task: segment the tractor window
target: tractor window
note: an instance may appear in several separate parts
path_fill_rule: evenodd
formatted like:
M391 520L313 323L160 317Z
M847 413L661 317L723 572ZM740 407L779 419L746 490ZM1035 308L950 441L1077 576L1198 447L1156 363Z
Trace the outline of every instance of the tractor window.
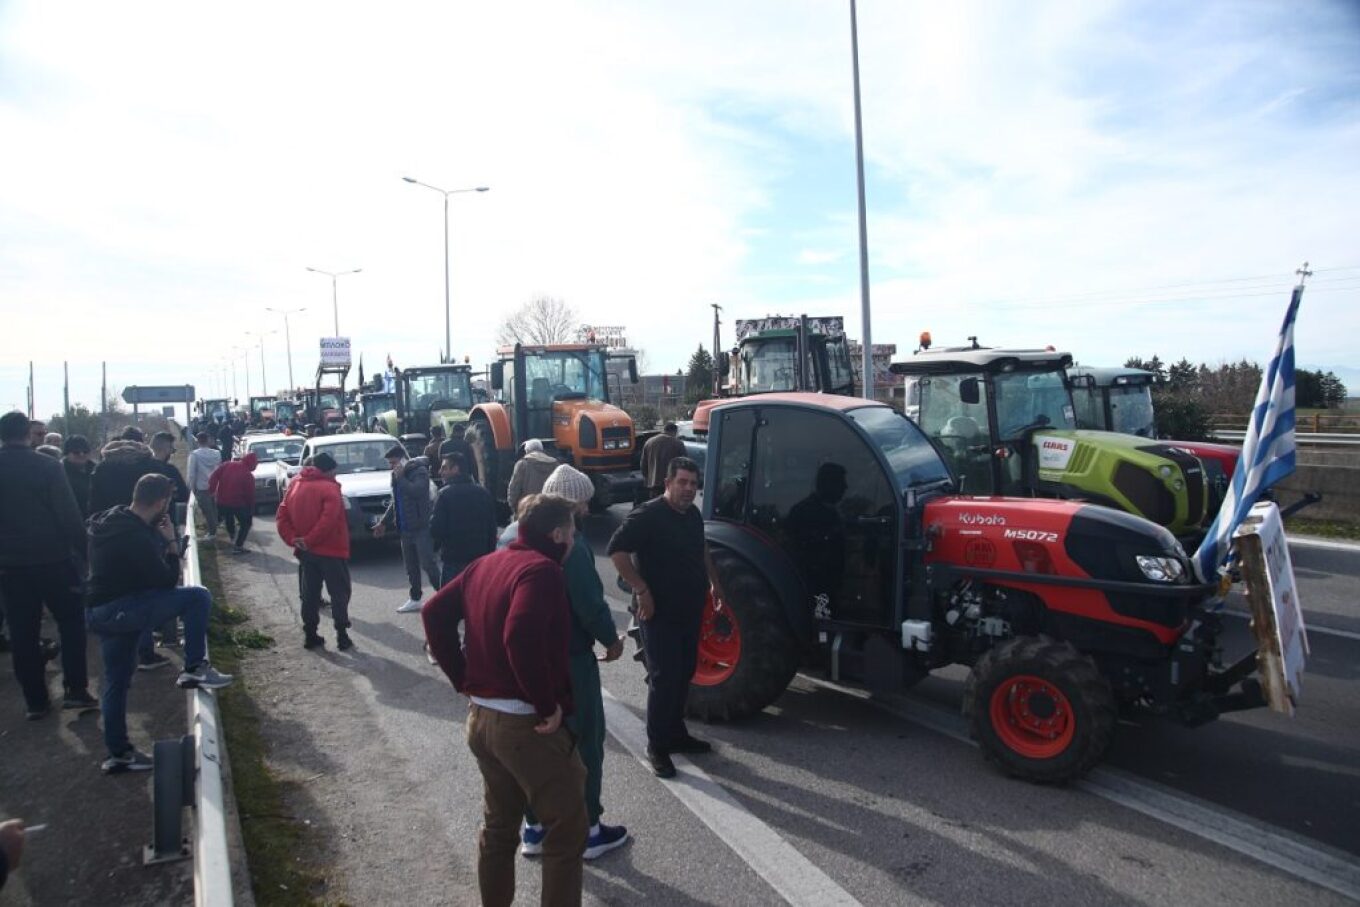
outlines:
M746 501L750 478L751 445L755 422L755 411L750 408L722 414L717 467L716 488L713 513L715 517L741 521L746 516Z
M1061 369L1049 372L1035 373L1014 372L998 374L994 380L999 438L1004 441L1021 439L1025 428L1044 427L1060 429L1073 429L1076 425L1071 401Z
M897 491L866 441L839 415L784 407L762 409L762 421L757 431L746 519L775 539L801 569L819 615L843 621L879 625L890 621L894 599L896 536L899 508Z
M469 374L460 371L437 373L408 375L408 407L414 411L426 411L434 409L452 409L465 410L471 408L471 391Z
M340 410L342 406L340 395L338 392L330 391L322 391L320 394L320 408L325 409Z
M1112 422L1111 431L1151 438L1155 437L1154 410L1149 385L1125 385L1110 387L1109 394Z
M1076 427L1083 429L1108 430L1105 421L1099 388L1082 384L1075 384L1072 388L1072 394Z
M604 352L600 350L560 350L526 354L525 362L528 402L531 407L550 407L553 400L568 395L581 394L592 400L608 400Z
M827 384L823 389L833 393L849 393L853 387L854 377L847 344L844 337L827 338L825 346L828 364Z
M981 374L925 377L918 380L919 396L918 426L927 434L936 440L950 461L953 471L961 480L963 493L992 494L991 450L987 404L987 386Z
M782 338L763 338L745 345L740 349L742 389L746 393L786 392L797 389L797 368L796 339L792 337ZM805 366L806 381L815 383L816 377L810 348Z

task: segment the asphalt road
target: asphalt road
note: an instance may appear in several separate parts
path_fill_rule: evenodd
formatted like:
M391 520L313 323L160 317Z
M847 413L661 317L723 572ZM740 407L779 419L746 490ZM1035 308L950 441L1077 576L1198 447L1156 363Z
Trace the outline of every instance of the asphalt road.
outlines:
M1232 715L1194 731L1157 722L1121 726L1109 762L1089 782L1057 790L1010 781L989 768L970 744L958 715L962 671L943 671L907 695L875 698L798 678L783 697L753 721L694 727L717 751L686 763L677 782L657 781L635 756L645 700L641 667L629 658L601 667L611 711L605 782L606 821L627 823L636 840L590 866L585 876L588 904L918 903L1343 903L1360 892L1360 707L1355 692L1360 639L1315 634L1302 706L1294 719L1260 710ZM291 560L267 518L258 520L251 556L223 561L229 594L279 639L278 649L260 655L251 680L277 768L298 782L291 811L309 822L330 855L328 895L354 902L475 903L475 838L480 816L480 778L462 740L463 702L422 656L419 616L393 613L406 594L399 554L391 546L359 554L353 565L355 653L314 655L301 649ZM1318 549L1296 552L1296 569L1309 622L1346 629L1360 614L1343 593L1360 571L1360 554ZM622 511L617 509L587 524L599 552ZM537 899L538 870L520 859L521 903ZM614 571L602 556L599 568L611 592ZM623 600L615 598L616 623L627 626Z

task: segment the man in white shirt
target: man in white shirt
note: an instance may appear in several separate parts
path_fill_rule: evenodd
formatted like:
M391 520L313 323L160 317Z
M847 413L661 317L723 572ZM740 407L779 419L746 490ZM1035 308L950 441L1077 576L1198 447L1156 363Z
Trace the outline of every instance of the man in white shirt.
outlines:
M198 447L188 454L187 483L192 491L206 522L207 532L199 541L207 541L216 536L218 525L218 516L215 502L209 490L209 479L213 472L221 464L221 454L212 444L212 439L208 432L200 431L195 436Z

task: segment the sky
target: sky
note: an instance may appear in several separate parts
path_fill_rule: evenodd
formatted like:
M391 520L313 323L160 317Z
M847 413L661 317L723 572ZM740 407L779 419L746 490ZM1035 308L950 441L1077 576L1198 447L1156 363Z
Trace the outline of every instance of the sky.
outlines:
M536 295L562 298L589 324L624 325L648 372L675 371L712 335L712 302L723 306L725 346L732 342L730 319L775 314L845 314L850 335L862 337L849 5L842 0L357 3L64 3L0 0L0 407L23 406L31 359L39 416L61 409L63 361L69 362L72 401L98 405L101 361L111 386L193 383L204 398L289 385L282 309L306 309L288 318L294 385L312 378L321 336L349 336L369 375L389 354L399 366L437 362L445 331L443 197L402 179L406 175L446 189L489 186L489 192L453 194L448 205L453 354L481 366L494 357L498 321ZM1120 364L1131 355L1212 363L1269 357L1298 266L1313 267L1295 338L1301 367L1333 369L1360 394L1360 9L1354 2L937 3L863 0L858 5L872 339L909 355L923 329L940 345L1059 346L1089 365ZM331 280L306 268L362 272Z

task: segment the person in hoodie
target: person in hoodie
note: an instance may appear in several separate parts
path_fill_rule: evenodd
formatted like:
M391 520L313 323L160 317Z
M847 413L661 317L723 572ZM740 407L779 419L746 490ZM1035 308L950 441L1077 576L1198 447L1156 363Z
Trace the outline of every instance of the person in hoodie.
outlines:
M151 449L139 439L120 438L107 444L102 448L100 461L91 476L89 506L92 514L117 506L125 506L131 503L133 489L141 476L159 472Z
M380 538L393 527L399 532L403 559L409 582L409 599L397 608L398 613L409 613L421 610L423 596L422 571L434 590L440 588L440 573L436 562L430 528L432 497L428 461L423 457L408 459L404 448L398 444L387 450L386 459L391 468L392 502L374 527L374 535Z
M571 551L574 537L573 503L557 496L539 495L526 499L521 508L517 539L506 548L477 559L423 605L422 618L431 653L456 690L471 699L466 727L468 745L477 762L484 781L484 822L479 838L478 880L482 904L503 907L514 901L516 851L520 844L520 823L526 808L533 810L545 829L542 845L542 904L580 904L588 821L583 791L585 770L570 731L562 720L574 712L568 654L571 621L566 582L561 565Z
M525 456L515 463L509 483L507 500L512 514L517 513L520 500L530 495L539 493L547 479L561 462L544 452L541 440L531 439L524 444Z
M258 463L258 456L252 452L239 459L223 461L209 477L209 491L216 503L219 515L233 541L233 551L236 555L245 553L244 544L252 524L255 504L255 484L253 471Z
M144 631L180 617L185 622L184 667L176 682L182 688L218 689L231 683L233 677L218 673L207 660L206 635L212 600L208 590L200 586L179 587L181 554L176 529L169 514L175 485L164 475L148 474L137 481L130 505L113 507L89 518L90 575L86 602L88 627L100 640L105 679L101 702L105 746L109 754L100 767L106 773L151 770L152 760L130 744L126 724L126 696L135 670L138 641Z
M13 673L26 702L28 720L39 720L50 712L50 703L40 631L43 606L51 613L59 630L65 696L62 709L87 709L96 705L87 690L86 638L79 593L85 550L84 526L76 499L59 463L37 452L29 444L29 419L16 410L0 417L0 546L0 591L9 628Z
M350 538L341 489L335 477L337 463L331 455L323 451L290 482L277 511L277 530L281 538L293 548L301 569L301 612L304 630L304 647L308 649L324 647L324 639L317 632L320 620L321 589L324 584L331 597L331 612L337 635L337 648L343 651L354 647L347 631L349 627L348 606L351 596L351 582L348 565Z
M596 489L588 476L565 463L554 471L544 486L543 494L560 496L574 504L577 529L573 546L563 566L571 611L571 632L569 658L574 714L566 720L575 737L586 770L585 801L590 825L584 858L591 861L626 843L629 836L626 826L602 824L602 780L606 728L598 661L614 661L622 655L624 644L617 631L596 567L594 551L578 523L587 513ZM531 810L526 812L520 852L527 856L540 855L546 830ZM518 522L507 527L500 537L499 548L508 547L518 536ZM597 659L593 646L598 642L605 650Z

